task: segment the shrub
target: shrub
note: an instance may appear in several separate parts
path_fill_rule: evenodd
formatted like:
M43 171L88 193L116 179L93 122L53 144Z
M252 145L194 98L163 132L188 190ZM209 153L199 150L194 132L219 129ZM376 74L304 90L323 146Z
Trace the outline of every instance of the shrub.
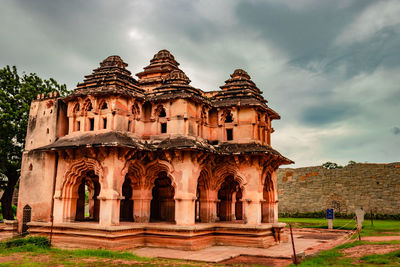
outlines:
M6 241L5 243L5 247L8 248L18 247L29 246L34 246L42 248L49 248L50 246L50 242L48 238L46 237L42 237L36 236L38 237L28 236L30 237L20 238L14 238Z
M14 218L16 217L17 210L17 206L16 205L12 205L12 210Z

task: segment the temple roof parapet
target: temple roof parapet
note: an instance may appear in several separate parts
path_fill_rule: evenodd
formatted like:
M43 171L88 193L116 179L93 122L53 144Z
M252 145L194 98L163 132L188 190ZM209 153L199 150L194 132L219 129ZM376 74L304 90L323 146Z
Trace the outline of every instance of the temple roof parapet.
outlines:
M52 144L35 149L37 151L60 150L68 148L93 147L123 147L132 148L145 151L170 150L188 150L201 151L218 155L269 155L274 157L283 164L290 164L294 162L283 156L277 151L270 146L253 143L239 144L235 143L223 142L216 144L211 144L208 140L184 135L171 135L165 138L145 140L141 139L130 133L115 131L101 133L87 133L79 135L62 137Z
M221 90L209 92L205 92L190 85L190 80L184 72L178 68L179 64L168 50L163 49L154 55L148 66L144 67L144 71L136 74L139 78L139 81L133 78L130 71L125 68L129 65L118 56L110 56L100 63L100 67L95 69L92 74L85 76L84 82L79 84L77 88L70 95L65 98L67 101L77 97L82 97L86 95L118 95L141 98L146 101L166 101L179 98L190 98L197 102L203 102L209 105L219 108L241 107L245 106L252 107L265 111L273 119L280 119L279 114L267 106L267 101L263 98L261 90L256 86L247 72L241 69L236 69L224 85L220 86Z
M108 57L100 63L100 67L94 69L92 74L85 76L84 82L78 84L77 88L68 96L64 99L68 101L77 97L82 97L88 95L123 95L129 97L135 96L136 97L144 97L144 90L139 87L137 81L131 76L131 72L125 68L129 65L118 56L113 55Z

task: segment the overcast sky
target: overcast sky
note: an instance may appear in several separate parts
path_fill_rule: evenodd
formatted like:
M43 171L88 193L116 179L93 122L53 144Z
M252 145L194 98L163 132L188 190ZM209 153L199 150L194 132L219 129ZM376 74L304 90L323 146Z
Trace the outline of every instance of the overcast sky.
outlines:
M247 71L263 93L270 107L280 113L281 120L273 122L272 146L297 163L293 167L316 165L329 161L345 164L350 160L361 162L400 162L400 1L336 0L270 0L260 1L252 0L144 1L74 0L67 1L57 0L0 0L0 66L15 65L19 71L34 72L43 78L53 77L60 83L66 83L70 91L107 56L116 54L121 56L134 74L140 72L157 51L166 48L173 54L195 86L206 91L218 89L237 67Z

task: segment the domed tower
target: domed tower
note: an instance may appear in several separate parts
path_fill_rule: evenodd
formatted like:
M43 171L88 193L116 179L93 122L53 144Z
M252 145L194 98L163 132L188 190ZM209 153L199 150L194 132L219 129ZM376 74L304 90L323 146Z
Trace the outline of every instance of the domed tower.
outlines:
M130 112L130 106L132 102L137 101L141 102L144 98L144 90L140 88L138 82L131 76L131 72L125 68L128 66L119 56L114 55L108 57L100 63L100 67L93 70L92 74L85 76L84 82L78 84L77 88L68 96L64 100L68 105L69 134L76 134L85 132L100 131L125 131L128 127L128 121L125 116Z
M209 101L202 95L202 91L189 85L191 81L181 69L174 69L163 78L160 85L147 94L145 106L152 105L153 109L153 115L152 120L158 122L158 125L153 125L149 133L150 135L165 134L171 135L192 136L192 137L201 136L198 118L202 108L209 106Z
M260 90L251 79L247 72L241 69L236 69L229 79L225 81L225 85L221 86L221 90L214 96L213 105L219 110L218 115L218 125L224 130L219 135L219 140L234 141L240 143L254 142L270 146L270 134L274 131L271 127L271 120L280 118L279 114L267 106L267 102L263 97Z
M158 53L154 55L153 59L150 60L150 64L148 66L144 67L144 71L137 73L136 76L139 77L139 83L142 88L148 91L150 91L157 87L161 85L163 80L171 71L179 69L179 63L175 59L173 55L167 50L163 49L158 52Z

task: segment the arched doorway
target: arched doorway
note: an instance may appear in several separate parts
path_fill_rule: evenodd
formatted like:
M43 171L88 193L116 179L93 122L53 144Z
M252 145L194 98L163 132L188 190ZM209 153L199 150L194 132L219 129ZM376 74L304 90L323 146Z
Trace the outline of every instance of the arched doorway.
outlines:
M125 180L122 187L122 194L124 198L124 199L121 200L120 207L120 221L134 221L133 218L133 207L132 192L131 181L129 178L125 178Z
M152 190L152 195L150 217L150 222L175 222L175 208L174 193L174 189L171 183L171 181L166 172L160 172L158 176L154 183L154 186Z
M218 194L218 198L219 202L217 208L217 214L221 222L222 221L231 221L236 220L236 205L237 193L240 189L238 182L234 180L233 176L227 176L224 181L221 185ZM238 208L239 211L239 205Z
M99 180L97 175L95 175L94 171L87 171L83 176L83 177L79 183L78 190L78 197L77 201L75 221L99 221L100 202L97 198L100 192L100 185Z
M270 176L268 175L265 181L263 189L263 197L264 201L263 201L261 206L262 208L262 222L267 223L273 223L275 219L274 211L275 203L275 196L274 187Z

